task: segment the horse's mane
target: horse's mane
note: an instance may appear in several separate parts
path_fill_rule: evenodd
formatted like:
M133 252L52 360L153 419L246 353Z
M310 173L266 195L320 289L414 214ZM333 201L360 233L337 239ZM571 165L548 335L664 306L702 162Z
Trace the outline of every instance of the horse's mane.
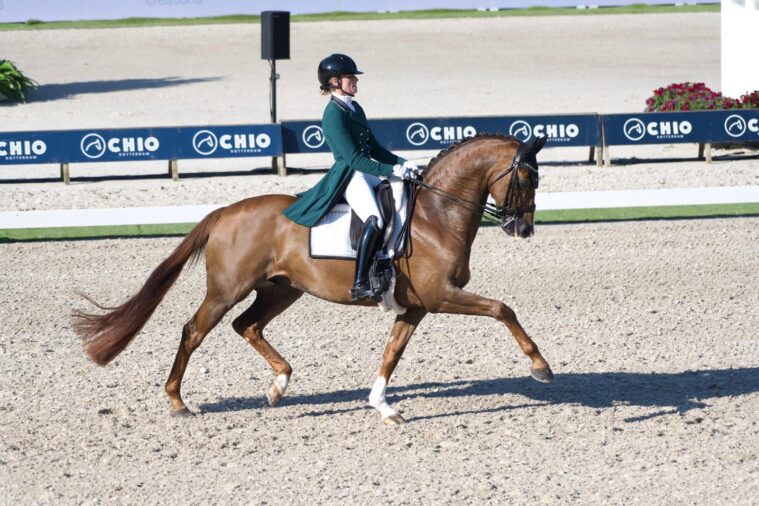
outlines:
M474 136L463 139L452 144L433 158L430 161L427 167L427 170L431 169L447 156L451 153L458 150L462 147L479 140L486 139L496 139L511 140L521 144L521 140L511 135L507 135L500 133L491 133L483 132L477 134Z

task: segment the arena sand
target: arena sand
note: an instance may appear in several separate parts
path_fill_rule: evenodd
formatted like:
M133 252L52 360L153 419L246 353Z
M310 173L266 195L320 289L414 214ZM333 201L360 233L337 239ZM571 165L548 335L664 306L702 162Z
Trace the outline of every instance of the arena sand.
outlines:
M80 288L109 306L125 301L181 239L163 238L2 244L0 278L0 503L81 504L116 503L345 503L475 503L752 504L759 495L759 415L758 218L540 226L532 240L515 240L490 227L481 230L473 250L471 290L510 304L554 368L557 382L547 387L527 378L527 362L504 327L487 319L429 314L414 335L392 382L388 398L411 422L402 428L385 428L366 401L393 318L379 311L340 307L307 296L269 326L267 335L295 368L290 390L278 408L266 408L263 396L272 376L266 364L231 328L230 322L245 306L236 307L208 337L191 361L182 391L198 417L171 419L163 387L185 322L203 299L204 271L199 266L183 275L136 340L112 365L100 369L86 359L69 323L69 311L88 306L72 292ZM672 81L701 81L719 89L719 14L667 15L300 23L292 25L292 60L280 63L280 115L286 119L318 117L323 106L314 82L316 62L332 50L351 53L365 71L358 98L372 117L639 111L652 89ZM259 27L254 24L191 27L0 32L4 53L43 85L33 103L2 108L2 130L214 124L268 121L266 67L258 58ZM72 185L23 179L56 178L56 166L1 167L0 210L19 210L227 203L255 194L305 190L321 176L317 173L280 178L257 173L267 160L180 162L184 180L128 177L163 174L164 164L74 165ZM586 150L545 150L541 192L758 184L757 160L650 162L639 158L694 158L695 145L614 150L627 163L608 169L582 164ZM289 165L311 169L328 165L323 157L290 157ZM434 153L409 153L422 163Z

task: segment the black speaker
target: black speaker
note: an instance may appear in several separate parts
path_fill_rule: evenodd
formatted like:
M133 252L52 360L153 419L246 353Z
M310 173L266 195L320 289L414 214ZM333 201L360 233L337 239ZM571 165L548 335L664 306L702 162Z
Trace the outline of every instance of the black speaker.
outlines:
M290 13L287 11L263 11L261 14L261 58L267 60L290 59L289 38L289 23Z

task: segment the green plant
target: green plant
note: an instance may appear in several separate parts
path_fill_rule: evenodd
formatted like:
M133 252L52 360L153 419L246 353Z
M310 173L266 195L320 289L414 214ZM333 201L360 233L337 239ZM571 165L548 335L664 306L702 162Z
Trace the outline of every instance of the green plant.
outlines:
M37 83L20 72L13 63L7 60L0 60L0 93L11 100L27 101L27 92L37 87Z
M676 83L654 90L653 95L646 100L646 112L690 111L703 110L748 109L759 109L759 91L748 92L737 99L723 96L721 92L716 92L707 87L702 83Z

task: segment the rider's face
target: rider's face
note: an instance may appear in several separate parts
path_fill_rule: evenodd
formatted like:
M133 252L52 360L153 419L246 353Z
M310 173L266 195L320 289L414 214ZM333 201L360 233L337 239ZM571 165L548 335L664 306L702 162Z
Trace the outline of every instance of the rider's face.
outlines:
M342 75L338 81L338 78L334 78L338 87L337 89L339 94L344 94L355 95L358 90L357 86L358 78L354 75Z

